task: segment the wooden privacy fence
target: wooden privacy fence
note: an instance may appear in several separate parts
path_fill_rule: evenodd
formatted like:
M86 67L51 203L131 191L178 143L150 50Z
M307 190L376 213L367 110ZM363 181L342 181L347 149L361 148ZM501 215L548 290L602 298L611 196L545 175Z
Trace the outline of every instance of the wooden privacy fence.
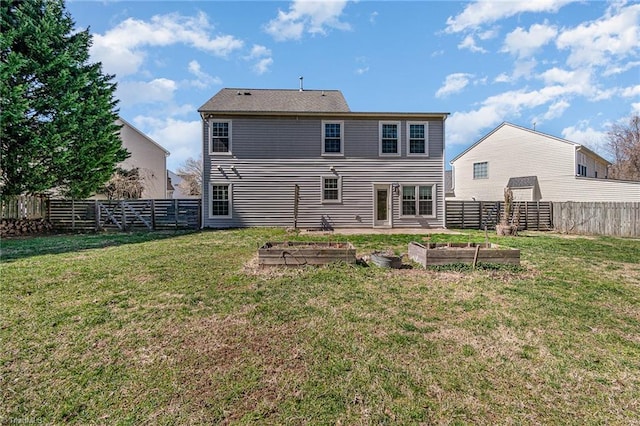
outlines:
M199 199L117 200L72 200L50 199L49 204L49 219L55 229L84 231L105 230L118 230L122 231L139 230L189 229L200 229L201 204Z
M640 202L554 202L553 215L553 220L556 230L572 234L584 234L629 237L640 237Z
M48 215L47 206L48 197L44 196L3 196L0 200L0 219L40 219L47 218Z
M504 201L468 201L446 200L446 228L471 229L484 229L485 225L489 229L494 229L504 210ZM513 203L511 220L517 223L519 230L553 230L553 202L533 202L517 201Z

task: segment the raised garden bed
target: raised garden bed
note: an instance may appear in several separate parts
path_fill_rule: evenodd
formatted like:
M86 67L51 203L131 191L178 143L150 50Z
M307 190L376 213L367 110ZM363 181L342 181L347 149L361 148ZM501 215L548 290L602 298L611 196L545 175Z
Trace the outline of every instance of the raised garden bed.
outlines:
M501 247L496 244L490 243L434 243L422 244L415 242L409 243L408 252L409 258L425 267L435 265L442 265L460 263L471 264L475 266L478 263L490 263L499 264L520 265L520 250Z
M268 242L258 249L258 264L261 266L279 266L324 265L340 261L347 263L356 263L356 251L353 245L347 242Z

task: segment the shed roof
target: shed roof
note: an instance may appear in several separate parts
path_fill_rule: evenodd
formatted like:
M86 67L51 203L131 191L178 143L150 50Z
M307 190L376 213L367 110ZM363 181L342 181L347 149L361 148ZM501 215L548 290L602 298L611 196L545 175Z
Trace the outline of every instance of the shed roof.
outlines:
M198 112L272 112L276 113L289 112L326 112L333 113L351 111L342 93L337 90L302 90L225 88L220 91L199 108Z
M508 182L507 187L512 189L517 188L529 188L534 187L538 185L538 181L537 176L524 176L522 177L511 177Z

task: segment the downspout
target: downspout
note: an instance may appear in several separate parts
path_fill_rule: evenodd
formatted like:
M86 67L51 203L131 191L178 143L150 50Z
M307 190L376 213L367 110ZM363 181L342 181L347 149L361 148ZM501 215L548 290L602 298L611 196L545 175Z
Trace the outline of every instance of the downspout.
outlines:
M205 163L205 157L208 153L208 140L205 140L205 134L204 129L207 122L205 118L203 113L201 113L202 125L202 167L201 186L200 209L200 214L201 218L200 229L204 229L205 215L204 201L205 195L204 189L206 185L205 184L205 173L206 167L204 167Z
M446 191L445 180L446 180L445 176L446 174L445 170L446 164L445 166L446 150L446 136L445 138L446 130L446 114L443 119L443 137L442 160L442 168L441 166L442 174L442 197L443 199L442 204L443 208L442 227L443 229L447 229L446 226Z

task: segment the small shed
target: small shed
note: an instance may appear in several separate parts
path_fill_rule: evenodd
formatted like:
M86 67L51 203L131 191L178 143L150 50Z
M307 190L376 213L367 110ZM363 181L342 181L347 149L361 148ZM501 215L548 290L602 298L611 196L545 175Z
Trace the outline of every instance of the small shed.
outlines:
M537 176L522 176L520 177L511 177L507 183L507 187L512 190L514 201L538 201L542 198Z

